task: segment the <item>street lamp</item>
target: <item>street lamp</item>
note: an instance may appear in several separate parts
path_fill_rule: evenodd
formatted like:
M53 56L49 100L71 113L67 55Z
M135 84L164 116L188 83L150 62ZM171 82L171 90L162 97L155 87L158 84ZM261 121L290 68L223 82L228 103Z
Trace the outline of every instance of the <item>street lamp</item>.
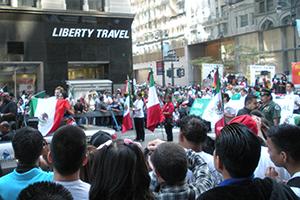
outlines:
M165 75L164 60L164 50L167 50L165 49L164 48L164 36L166 35L163 30L159 30L158 32L159 36L161 55L162 71L162 86L165 87ZM155 38L158 39L158 37Z
M297 0L294 0L294 1L293 5L291 1L290 12L292 24L294 31L294 62L297 62L297 41L296 34L297 36L296 21L297 14L296 12Z

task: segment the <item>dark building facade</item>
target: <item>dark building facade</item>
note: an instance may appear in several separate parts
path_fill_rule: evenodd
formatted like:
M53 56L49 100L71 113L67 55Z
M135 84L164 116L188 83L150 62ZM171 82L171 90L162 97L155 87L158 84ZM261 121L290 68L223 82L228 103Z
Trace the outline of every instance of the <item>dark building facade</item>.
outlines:
M45 89L48 94L52 94L54 88L59 85L66 85L65 80L76 80L89 79L93 80L106 79L112 80L114 84L122 84L128 75L132 75L132 50L131 27L133 19L133 15L118 14L96 14L80 12L77 13L65 11L60 12L15 10L10 9L8 10L1 10L0 15L0 86L6 86L11 92L13 91L18 95L23 90L35 92Z

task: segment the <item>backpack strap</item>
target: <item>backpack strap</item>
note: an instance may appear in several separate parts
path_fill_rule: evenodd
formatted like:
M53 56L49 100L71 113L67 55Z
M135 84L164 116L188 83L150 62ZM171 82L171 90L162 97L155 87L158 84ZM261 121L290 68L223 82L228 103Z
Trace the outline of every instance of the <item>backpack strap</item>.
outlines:
M300 177L296 177L291 179L287 182L287 185L291 187L295 187L300 188Z

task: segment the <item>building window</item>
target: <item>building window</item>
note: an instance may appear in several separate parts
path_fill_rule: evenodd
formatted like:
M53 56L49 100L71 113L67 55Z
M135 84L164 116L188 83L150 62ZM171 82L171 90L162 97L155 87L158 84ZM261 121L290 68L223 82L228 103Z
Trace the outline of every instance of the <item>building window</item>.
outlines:
M0 0L0 6L7 5L9 5L10 1L11 0Z
M243 27L248 26L248 14L240 16L240 21L241 19L240 26Z
M89 8L91 10L104 11L104 8L105 0L88 0Z
M18 0L18 5L21 6L32 7L36 7L37 0Z
M272 11L274 8L274 0L267 0L266 3L267 11Z
M83 0L66 0L66 5L68 10L82 10Z
M259 13L264 13L265 11L265 2L263 1L261 2L259 2Z
M236 24L236 28L238 28L238 17L235 17Z
M263 30L267 30L273 28L274 26L273 22L269 20L267 20L262 24L261 29Z

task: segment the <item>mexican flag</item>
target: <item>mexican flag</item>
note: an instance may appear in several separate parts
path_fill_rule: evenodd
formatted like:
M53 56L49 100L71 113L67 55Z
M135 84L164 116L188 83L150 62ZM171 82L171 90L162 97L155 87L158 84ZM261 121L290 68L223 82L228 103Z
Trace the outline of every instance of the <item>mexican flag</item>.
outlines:
M64 99L56 99L56 97L44 98L37 98L33 97L30 102L30 115L38 118L39 121L38 126L39 131L41 132L43 136L46 136L55 131L59 126L63 118L66 108L70 107L70 105L68 101Z
M224 116L224 109L222 100L220 76L217 68L216 71L214 75L214 79L213 86L214 94L208 104L206 104L201 117L206 120L211 122L212 130L214 130L215 123L219 120Z
M130 116L130 84L129 79L127 76L126 86L125 93L126 91L127 95L124 106L123 120L122 123L122 133L124 133L128 130L131 130L133 127L132 120Z
M154 131L158 124L164 121L164 117L162 113L157 94L156 89L154 82L153 73L152 68L151 71L149 73L149 91L148 95L147 112L147 127L150 131Z

